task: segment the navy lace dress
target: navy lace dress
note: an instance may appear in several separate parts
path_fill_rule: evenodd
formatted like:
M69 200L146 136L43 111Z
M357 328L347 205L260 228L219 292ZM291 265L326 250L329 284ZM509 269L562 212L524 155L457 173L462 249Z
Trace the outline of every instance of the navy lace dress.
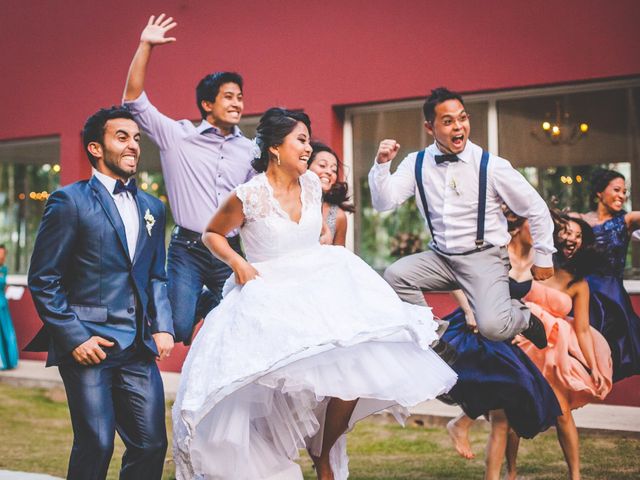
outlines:
M556 424L556 418L562 414L554 392L539 370L520 348L508 342L496 342L487 340L479 334L473 332L467 327L464 313L460 308L445 318L451 323L442 338L457 349L459 357L452 367L458 375L458 381L442 401L459 405L469 417L476 418L491 410L504 409L511 426L520 437L530 438ZM522 298L530 289L531 281L518 283L510 278L510 289L512 298Z
M597 244L604 253L607 261L602 264L595 273L587 277L591 293L590 304L590 322L606 339L611 349L613 362L613 378L614 382L633 375L640 374L640 319L633 309L630 298L623 286L623 274L630 237L625 220L625 212L623 211L615 217L593 227Z

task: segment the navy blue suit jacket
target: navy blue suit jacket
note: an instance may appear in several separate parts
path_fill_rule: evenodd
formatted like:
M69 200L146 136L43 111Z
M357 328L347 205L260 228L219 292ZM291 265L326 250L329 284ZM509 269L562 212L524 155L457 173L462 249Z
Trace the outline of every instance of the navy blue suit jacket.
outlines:
M53 192L48 200L36 239L29 269L28 284L36 307L44 326L24 350L31 351L48 351L47 366L55 365L69 356L74 349L92 336L97 335L115 342L115 346L106 350L113 353L126 349L138 338L151 354L158 355L152 333L167 332L173 335L173 321L167 294L165 262L165 207L158 199L139 190L136 196L140 223L135 255L132 262L129 257L124 225L111 195L100 181L94 176L90 180L80 181ZM149 234L147 226L151 215L155 222Z

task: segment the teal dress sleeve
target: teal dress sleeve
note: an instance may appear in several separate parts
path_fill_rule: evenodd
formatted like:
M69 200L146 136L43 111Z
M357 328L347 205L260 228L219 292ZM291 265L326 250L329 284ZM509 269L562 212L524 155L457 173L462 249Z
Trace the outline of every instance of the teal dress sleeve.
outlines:
M16 335L11 318L7 299L5 294L6 281L8 270L4 265L0 267L0 370L4 370L16 368L18 360L18 351Z

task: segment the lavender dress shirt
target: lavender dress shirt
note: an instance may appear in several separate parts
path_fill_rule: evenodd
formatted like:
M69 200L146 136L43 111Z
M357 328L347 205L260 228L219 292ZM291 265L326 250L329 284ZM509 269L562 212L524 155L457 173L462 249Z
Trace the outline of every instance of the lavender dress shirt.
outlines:
M195 127L189 120L176 121L160 113L143 92L136 100L124 102L141 128L159 148L164 178L173 217L177 224L187 229L201 233L224 200L235 187L249 180L256 173L251 166L253 144L242 133L238 127L234 127L233 132L225 137L220 131L205 120Z

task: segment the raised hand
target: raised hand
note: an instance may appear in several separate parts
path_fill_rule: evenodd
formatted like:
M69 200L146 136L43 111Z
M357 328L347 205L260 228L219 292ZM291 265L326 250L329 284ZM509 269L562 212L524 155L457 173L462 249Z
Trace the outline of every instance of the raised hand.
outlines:
M392 139L386 139L380 142L375 162L381 164L389 162L393 160L397 154L400 147L399 143Z
M177 25L177 23L173 21L173 17L169 17L165 18L165 14L163 13L156 18L152 15L149 19L147 26L144 29L141 34L140 41L149 45L152 46L175 42L177 38L173 37L165 37L166 33Z
M101 347L113 347L115 343L99 336L92 336L90 339L81 344L72 351L73 358L79 363L86 366L99 364L101 362L106 358L106 354Z

